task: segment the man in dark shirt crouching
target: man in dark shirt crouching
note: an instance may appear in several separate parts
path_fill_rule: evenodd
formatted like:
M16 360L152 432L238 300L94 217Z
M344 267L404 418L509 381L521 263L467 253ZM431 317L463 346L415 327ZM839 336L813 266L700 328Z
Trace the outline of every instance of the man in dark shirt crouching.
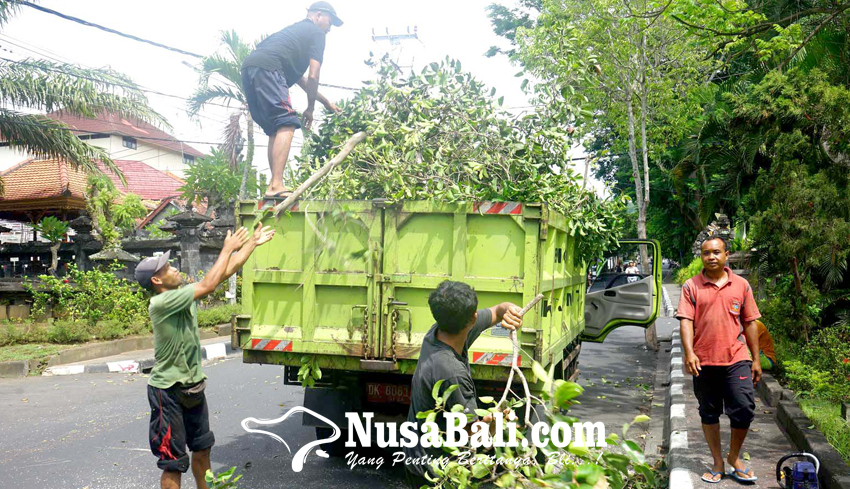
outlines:
M444 380L441 391L452 385L458 385L445 402L447 409L459 403L464 406L464 413L473 415L477 405L477 395L468 360L468 348L482 332L500 322L503 328L514 330L522 326L521 308L511 303L505 302L489 308L478 310L478 298L470 286L460 282L444 281L429 295L429 307L437 323L426 334L412 381L411 404L407 420L421 425L423 421L416 418L416 413L434 409L435 402L432 396L432 389L438 380ZM431 468L426 464L406 464L407 485L417 489L424 485L431 485L424 475ZM406 459L420 459L428 455L436 459L443 454L440 448L426 448L417 446L404 449ZM438 419L441 430L445 430L445 419Z

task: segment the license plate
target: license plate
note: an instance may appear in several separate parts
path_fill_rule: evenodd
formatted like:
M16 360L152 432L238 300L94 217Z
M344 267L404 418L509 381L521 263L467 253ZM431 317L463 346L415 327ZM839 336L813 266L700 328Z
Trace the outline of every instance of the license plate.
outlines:
M393 403L410 404L410 385L401 385L381 383L367 383L367 401L377 403Z

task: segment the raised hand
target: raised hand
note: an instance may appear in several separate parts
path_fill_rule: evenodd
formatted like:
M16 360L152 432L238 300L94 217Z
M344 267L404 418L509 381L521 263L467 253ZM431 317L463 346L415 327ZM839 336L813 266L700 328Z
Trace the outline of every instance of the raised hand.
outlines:
M232 252L238 251L249 240L248 228L242 227L233 234L229 229L224 241L224 248L226 248Z
M258 222L253 234L253 239L256 245L259 246L271 240L275 234L275 230L268 226L262 227L262 224Z

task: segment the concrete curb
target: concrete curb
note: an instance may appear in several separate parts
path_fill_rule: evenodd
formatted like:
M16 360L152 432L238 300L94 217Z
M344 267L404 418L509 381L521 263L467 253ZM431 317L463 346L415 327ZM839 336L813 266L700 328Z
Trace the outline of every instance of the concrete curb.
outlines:
M10 378L27 377L29 370L29 362L25 360L26 361L16 361L0 362L0 378Z
M674 317L676 311L672 304L670 300L669 295L664 287L662 285L662 294L663 304L665 311L666 317Z
M669 487L679 489L692 489L693 485L685 462L689 449L684 390L685 382L685 377L683 373L683 355L680 334L677 328L673 328L671 343L669 371L669 386L667 398L665 405L666 416L665 420L668 445L668 452L667 459L669 474Z
M814 454L821 461L819 477L825 489L850 489L850 466L846 465L841 456L828 442L824 435L814 428L810 429L813 424L797 403L793 392L787 389L783 389L772 375L765 373L757 388L759 393L768 405L776 408L775 419L778 425L783 428L798 450Z
M80 365L66 365L49 367L41 374L44 376L73 375L87 373L140 373L149 371L153 368L155 361L153 357L136 360L128 360L116 362L108 362L96 364ZM202 360L211 360L228 357L239 353L231 347L231 342L225 342L202 345Z

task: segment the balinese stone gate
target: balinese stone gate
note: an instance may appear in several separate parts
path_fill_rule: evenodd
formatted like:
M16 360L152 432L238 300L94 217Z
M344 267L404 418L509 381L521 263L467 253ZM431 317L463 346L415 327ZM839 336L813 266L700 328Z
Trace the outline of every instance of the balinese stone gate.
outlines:
M171 238L155 239L139 235L144 232L137 231L122 241L120 250L103 250L103 246L92 233L93 228L90 218L82 216L68 223L76 232L70 243L62 243L59 252L59 268L57 273L61 276L66 273L68 265L75 264L80 270L90 270L99 264L112 263L115 259L126 266L116 274L132 280L136 264L143 258L171 250L174 264L184 273L197 280L199 272L209 269L214 263L220 252L227 230L233 228L234 222L232 210L220 212L223 218L213 220L209 217L191 210L170 217L161 229L173 234ZM46 243L0 244L0 304L22 304L28 301L29 295L23 287L23 282L46 273L50 260L50 245Z
M735 237L734 229L731 228L731 223L728 217L724 214L715 214L716 220L710 224L702 231L698 235L692 246L692 252L694 256L700 256L700 247L703 241L710 237L722 237L726 242L730 246Z

